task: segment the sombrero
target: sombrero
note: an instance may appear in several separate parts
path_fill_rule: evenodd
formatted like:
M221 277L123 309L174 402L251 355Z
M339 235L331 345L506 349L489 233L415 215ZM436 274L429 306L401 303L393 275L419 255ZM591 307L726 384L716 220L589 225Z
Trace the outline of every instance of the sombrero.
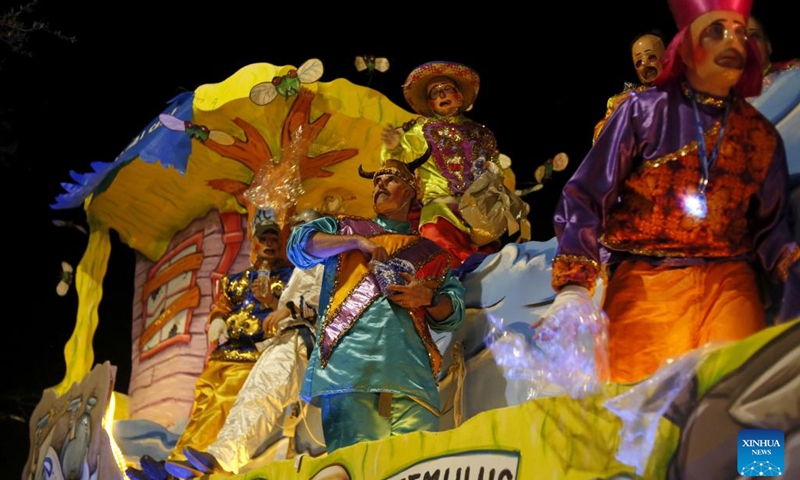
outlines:
M435 115L428 104L427 85L432 78L439 76L444 76L453 80L456 84L463 97L464 101L459 113L469 109L475 101L480 85L480 80L476 71L465 65L453 62L443 61L432 61L424 64L414 69L408 76L403 86L403 92L406 100L413 110L421 115L430 116Z

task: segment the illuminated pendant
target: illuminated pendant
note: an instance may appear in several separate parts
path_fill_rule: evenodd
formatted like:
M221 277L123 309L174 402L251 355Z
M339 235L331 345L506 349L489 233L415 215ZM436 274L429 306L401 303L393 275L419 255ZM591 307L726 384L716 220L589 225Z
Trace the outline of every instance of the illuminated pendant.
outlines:
M684 211L688 214L701 219L706 217L708 208L707 203L706 194L705 194L708 183L708 178L701 178L696 193L688 193L684 201Z
M728 99L725 103L725 109L716 142L709 158L707 153L702 123L699 114L696 97L693 90L688 86L692 103L697 130L697 150L701 177L698 186L697 192L693 194L689 193L685 196L683 208L686 213L700 219L705 219L708 212L708 205L706 195L706 190L709 182L710 170L716 162L725 130L730 110L732 100Z
M705 194L698 192L699 193L687 195L684 201L684 211L688 214L701 219L706 217L707 213L707 203Z

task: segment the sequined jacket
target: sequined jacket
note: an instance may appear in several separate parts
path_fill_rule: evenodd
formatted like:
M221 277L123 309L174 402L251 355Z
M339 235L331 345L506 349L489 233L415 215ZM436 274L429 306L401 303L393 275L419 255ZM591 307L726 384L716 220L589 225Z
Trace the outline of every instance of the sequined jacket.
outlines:
M432 158L419 168L423 194L420 225L436 221L438 217L443 217L462 231L469 233L469 228L464 222L458 210L458 199L477 177L488 169L488 162L497 162L499 157L496 140L493 132L486 127L469 119L462 115L451 117L436 116L428 118L421 117L405 132L398 147L394 149L383 148L381 152L381 161L391 158L408 162L422 155L430 145Z
M223 277L220 284L220 292L209 313L209 321L221 317L225 320L227 327L228 341L218 346L211 354L212 359L220 360L254 362L258 357L258 351L255 344L266 339L262 324L267 315L273 311L270 307L260 302L255 296L252 290L253 283L258 275L258 271L251 267L244 271ZM289 281L295 267L285 260L280 266L271 270L270 275L270 282L274 294L279 297L283 286Z

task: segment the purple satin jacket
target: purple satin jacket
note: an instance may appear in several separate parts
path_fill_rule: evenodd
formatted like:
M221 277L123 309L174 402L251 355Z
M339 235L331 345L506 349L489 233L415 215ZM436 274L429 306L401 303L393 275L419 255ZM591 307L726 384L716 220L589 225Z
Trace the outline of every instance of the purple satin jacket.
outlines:
M564 188L554 216L554 225L560 248L553 264L553 287L557 290L568 282L593 287L601 264L617 261L634 256L653 262L693 263L733 258L757 258L766 270L783 279L788 266L798 253L788 222L790 208L788 200L789 175L783 142L773 125L743 99L733 99L716 161L710 166L706 193L708 215L699 217L686 211L687 199L696 193L702 170L698 146L698 124L686 83L676 81L665 85L632 94L609 118L602 132L580 166ZM725 113L725 101L697 94L698 111L709 159L712 155Z

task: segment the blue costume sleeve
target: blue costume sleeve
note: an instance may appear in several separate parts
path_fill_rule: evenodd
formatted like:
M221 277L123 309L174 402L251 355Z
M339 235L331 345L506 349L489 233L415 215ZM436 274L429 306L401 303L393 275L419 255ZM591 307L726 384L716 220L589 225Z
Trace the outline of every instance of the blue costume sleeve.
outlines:
M336 219L331 217L324 217L296 227L291 232L287 245L287 258L297 267L301 269L306 269L312 267L325 261L327 259L314 256L306 253L305 248L312 235L319 232L330 234L336 234L338 231L338 223Z
M464 288L460 281L449 271L442 285L438 291L439 295L445 295L450 298L453 308L453 313L444 320L437 322L429 318L428 322L431 328L435 332L440 332L453 331L459 328L463 324L465 310L464 297Z

